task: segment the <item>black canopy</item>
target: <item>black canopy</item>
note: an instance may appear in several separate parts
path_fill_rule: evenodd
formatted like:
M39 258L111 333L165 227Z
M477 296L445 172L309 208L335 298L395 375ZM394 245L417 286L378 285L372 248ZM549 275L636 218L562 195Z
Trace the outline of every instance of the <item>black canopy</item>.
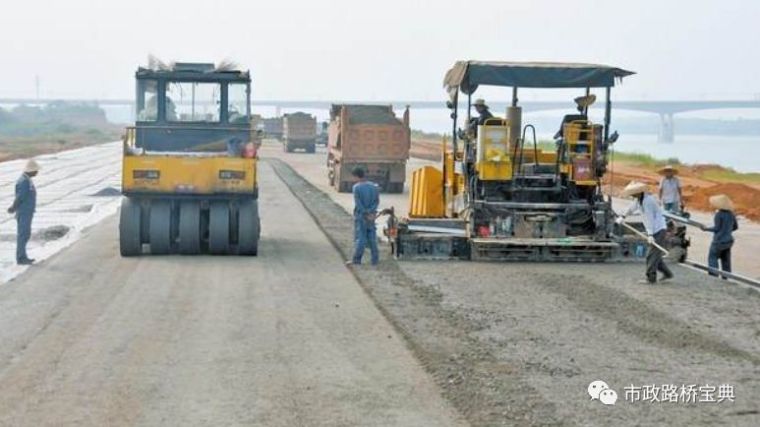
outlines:
M445 74L444 85L449 92L457 88L468 94L474 93L479 85L485 85L536 88L576 88L599 87L614 87L615 81L636 73L619 68L602 65L571 63L526 62L501 62L459 61Z

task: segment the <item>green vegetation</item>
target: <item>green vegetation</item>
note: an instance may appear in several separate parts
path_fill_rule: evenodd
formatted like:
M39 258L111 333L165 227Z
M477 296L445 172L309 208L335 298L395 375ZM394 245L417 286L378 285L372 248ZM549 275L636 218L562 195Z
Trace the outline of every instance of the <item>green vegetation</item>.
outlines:
M93 144L117 140L122 132L121 128L108 122L104 111L96 105L88 104L70 103L59 101L42 107L21 105L9 110L0 108L0 160L28 156L80 147Z

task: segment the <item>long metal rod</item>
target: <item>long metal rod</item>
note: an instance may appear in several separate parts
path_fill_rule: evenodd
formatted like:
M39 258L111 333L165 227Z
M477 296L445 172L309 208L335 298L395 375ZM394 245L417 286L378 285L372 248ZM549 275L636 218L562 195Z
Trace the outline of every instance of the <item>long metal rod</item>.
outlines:
M721 275L736 281L760 288L760 280L757 280L741 275L735 273L727 272L699 263L689 260L687 260L683 263L691 266L701 270L716 274Z
M693 220L689 218L687 218L674 214L670 212L664 211L663 214L665 217L684 224L693 226L701 228L705 226L705 225L699 222Z
M636 229L628 224L624 222L621 222L622 227L623 226L637 235L648 241L649 238L650 237ZM655 242L651 242L650 244L655 247L661 251L667 256L670 252Z

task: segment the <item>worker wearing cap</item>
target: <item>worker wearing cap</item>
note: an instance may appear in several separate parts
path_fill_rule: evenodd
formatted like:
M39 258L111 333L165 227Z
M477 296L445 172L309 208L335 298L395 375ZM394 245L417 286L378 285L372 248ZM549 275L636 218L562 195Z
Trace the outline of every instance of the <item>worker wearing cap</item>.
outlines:
M477 126L484 125L486 120L490 119L494 117L484 99L480 98L474 102L473 106L478 114L478 117L471 118L469 123L470 129L474 135L477 135Z
M353 187L353 193L355 205L354 210L354 230L355 236L354 240L355 248L352 260L347 263L357 265L361 264L364 252L367 245L369 245L371 256L371 265L377 265L379 260L375 220L377 216L377 211L379 204L379 193L378 186L374 183L366 179L364 168L356 167L352 170L352 175L359 180Z
M29 265L33 263L35 259L30 259L27 254L26 249L27 244L31 236L31 229L32 221L36 208L36 190L32 178L37 175L40 169L39 165L33 160L29 160L20 178L17 180L15 188L15 198L13 204L8 209L8 213L15 214L17 222L17 238L16 261L18 265Z
M714 225L711 227L702 227L702 231L708 231L713 233L713 237L708 254L708 266L714 269L719 269L718 264L720 260L720 270L728 272L731 272L731 251L734 241L732 233L738 229L738 224L734 211L733 204L729 197L723 194L720 194L709 197L709 201L711 206L716 209L714 220ZM710 275L717 276L717 273L711 271Z
M647 184L638 182L631 182L624 189L622 195L625 197L633 197L635 201L624 215L618 217L615 222L622 224L626 216L630 215L637 212L641 212L648 239L649 246L646 258L646 282L651 284L657 282L657 271L660 271L663 275L662 281L672 279L674 275L663 260L664 253L654 245L656 244L662 247L666 245L666 224L662 209L657 200L653 195L649 193Z
M677 214L683 210L683 203L681 183L677 177L678 171L672 165L668 165L657 171L663 176L659 186L659 196L665 210Z

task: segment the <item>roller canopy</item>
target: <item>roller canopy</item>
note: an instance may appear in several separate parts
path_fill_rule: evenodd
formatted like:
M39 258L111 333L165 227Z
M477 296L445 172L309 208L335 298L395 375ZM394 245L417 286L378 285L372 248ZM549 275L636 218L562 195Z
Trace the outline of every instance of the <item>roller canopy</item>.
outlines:
M450 93L459 88L466 94L474 93L479 85L504 86L534 88L575 88L598 87L614 87L615 81L636 73L619 68L602 65L571 63L522 62L502 62L458 61L446 74L444 81L444 86Z

